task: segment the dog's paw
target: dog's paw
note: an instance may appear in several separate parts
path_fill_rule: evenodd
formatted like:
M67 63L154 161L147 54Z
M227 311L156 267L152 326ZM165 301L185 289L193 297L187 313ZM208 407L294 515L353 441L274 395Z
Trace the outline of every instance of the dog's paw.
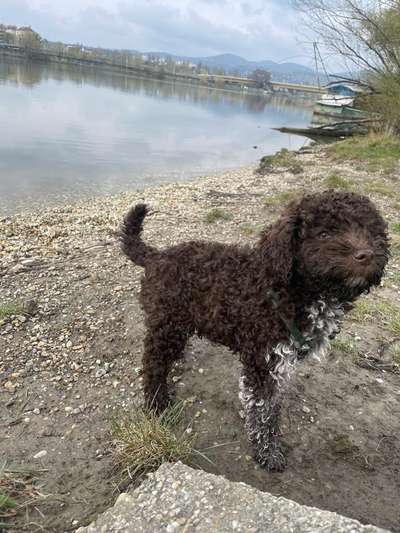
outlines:
M256 461L264 468L268 471L275 472L283 472L287 465L287 461L283 451L279 444L269 444L268 448L261 451L255 450L254 455Z

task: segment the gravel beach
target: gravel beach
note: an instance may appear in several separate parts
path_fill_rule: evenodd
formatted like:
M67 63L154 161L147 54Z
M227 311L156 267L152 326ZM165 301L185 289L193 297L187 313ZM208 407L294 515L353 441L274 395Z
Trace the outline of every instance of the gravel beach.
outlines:
M308 148L294 155L296 167L277 167L260 176L253 168L242 168L187 183L178 183L85 200L36 212L20 214L0 220L0 304L15 311L0 313L0 389L1 415L0 455L13 465L44 470L34 483L42 498L14 519L18 531L68 532L86 524L115 501L117 495L110 454L110 425L112 418L141 404L140 363L144 326L137 296L142 271L120 254L116 233L127 208L139 201L151 203L154 211L146 220L144 238L160 248L186 240L199 239L252 243L261 228L278 216L283 205L298 194L328 188L332 175L342 175L351 188L370 195L387 218L393 235L393 254L383 286L364 299L372 307L386 301L394 315L400 292L400 249L399 238L400 194L399 169L386 173L368 170L361 162L332 161L324 148ZM237 395L238 362L228 351L195 338L189 343L186 365L175 370L176 396L189 400L187 419L193 419L200 450L221 443L232 443L213 450L210 463L200 464L205 469L303 503L335 511L355 519L400 532L398 497L400 490L400 378L397 361L400 336L381 311L362 321L356 316L346 319L344 331L325 362L304 364L296 375L284 411L284 435L289 451L289 468L282 474L268 474L257 467L251 459L240 417Z

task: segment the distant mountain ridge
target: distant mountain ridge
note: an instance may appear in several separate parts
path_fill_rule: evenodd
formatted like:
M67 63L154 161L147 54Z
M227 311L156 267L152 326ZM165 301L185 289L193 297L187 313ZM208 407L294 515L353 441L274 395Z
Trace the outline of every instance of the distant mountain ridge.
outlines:
M315 80L316 76L314 70L306 66L296 63L290 62L278 63L271 60L251 61L237 55L229 53L203 57L197 57L176 55L165 52L148 52L145 54L160 58L170 58L176 61L187 61L196 64L201 64L208 67L219 67L230 73L236 72L242 75L247 75L258 68L269 70L274 80L286 79L294 81L310 81Z

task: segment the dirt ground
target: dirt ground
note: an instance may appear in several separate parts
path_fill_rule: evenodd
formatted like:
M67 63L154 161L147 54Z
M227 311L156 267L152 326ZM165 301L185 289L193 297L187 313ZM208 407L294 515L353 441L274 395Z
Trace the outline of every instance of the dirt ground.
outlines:
M87 524L114 502L118 494L109 451L111 419L142 404L139 374L144 326L137 299L141 271L120 255L114 232L126 208L139 199L152 201L157 211L146 221L145 238L160 247L191 238L204 238L230 242L246 242L254 240L260 227L277 216L288 191L324 189L324 177L332 171L332 163L321 151L306 153L296 156L303 170L294 174L283 168L265 176L255 176L252 169L241 169L188 184L172 185L64 206L32 215L21 215L0 220L0 303L17 302L25 307L0 324L0 456L13 466L44 469L34 482L42 497L11 521L17 531L67 532ZM283 437L288 449L288 469L282 474L266 473L253 462L243 429L238 398L239 363L226 349L195 338L188 344L186 361L173 370L177 398L190 399L185 417L198 435L195 447L209 457L211 463L199 458L201 468L311 506L316 506L394 531L400 531L400 379L391 350L398 338L379 315L361 322L349 316L341 336L357 345L357 357L344 342L335 344L330 355L323 362L307 361L300 365L289 389L283 412ZM390 187L394 194L370 193L390 222L398 223L400 190L397 171L389 176L373 175L351 163L334 164L335 168L360 190L377 178ZM400 289L400 261L395 252L382 288L365 298L370 302L388 301L397 305ZM210 224L204 220L212 208L224 209L230 216Z

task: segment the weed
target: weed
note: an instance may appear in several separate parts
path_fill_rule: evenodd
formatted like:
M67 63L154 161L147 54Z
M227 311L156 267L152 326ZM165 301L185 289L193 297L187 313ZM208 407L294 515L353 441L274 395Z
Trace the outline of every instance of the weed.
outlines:
M332 172L329 176L324 179L323 183L326 187L331 188L337 189L350 190L353 188L353 184L349 180L337 173L336 172Z
M11 316L20 314L23 312L23 308L20 304L16 303L3 303L1 304L0 305L0 321L4 320L10 317Z
M211 208L213 209L209 210L205 217L205 219L206 223L211 224L212 224L218 221L227 221L232 220L233 217L232 214L220 208Z
M127 475L132 478L157 469L164 462L187 461L194 452L194 445L195 436L186 430L178 436L173 430L182 419L184 403L178 402L165 410L160 416L138 408L130 415L114 420L112 433L114 445L114 456L117 468L123 476Z

